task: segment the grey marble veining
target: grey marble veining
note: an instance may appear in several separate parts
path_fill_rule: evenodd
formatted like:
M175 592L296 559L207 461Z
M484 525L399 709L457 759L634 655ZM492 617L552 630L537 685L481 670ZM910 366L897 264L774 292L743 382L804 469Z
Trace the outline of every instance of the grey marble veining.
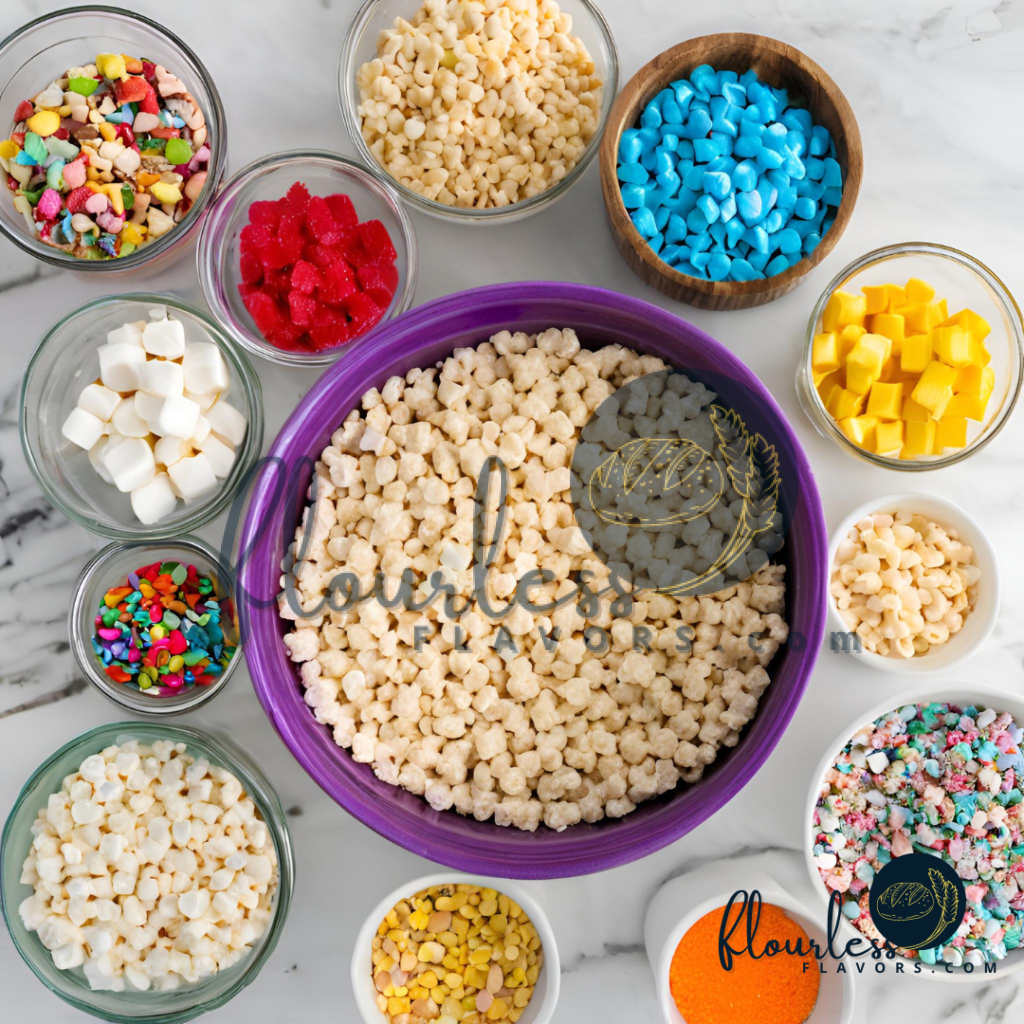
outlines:
M855 216L835 251L803 287L765 308L717 315L674 305L640 283L619 259L605 224L596 165L562 202L538 217L492 230L470 231L413 213L421 246L419 302L475 285L529 278L569 279L613 288L671 308L720 340L757 371L794 425L813 464L830 526L868 496L909 488L953 496L983 523L1003 557L1004 589L1000 624L983 654L949 678L986 678L1014 688L1024 687L1024 531L1024 420L1020 415L986 451L962 466L912 481L844 458L812 429L798 407L792 378L810 307L832 274L861 253L886 243L924 238L961 247L989 264L1018 296L1024 296L1024 139L1018 116L1024 96L1024 4L1017 0L718 0L713 4L665 0L600 0L618 44L624 80L668 43L713 31L752 31L784 38L825 66L846 93L859 119L865 147L865 177ZM21 454L17 425L21 366L52 320L99 293L159 288L200 302L192 252L156 277L97 279L55 273L6 243L0 249L0 655L0 811L5 814L32 768L74 734L122 714L79 681L67 646L66 617L70 588L97 541L47 506ZM893 679L823 651L803 704L781 744L746 790L693 834L641 863L595 877L527 885L550 913L565 968L558 1024L656 1021L654 988L642 942L645 906L663 881L710 858L746 858L803 875L800 845L806 796L814 764L841 724L895 690ZM379 838L335 806L300 770L264 717L243 671L196 724L225 729L257 755L288 809L298 860L298 883L289 926L258 982L208 1020L268 1023L303 1018L314 1023L356 1020L346 972L356 929L382 893L432 867ZM248 3L181 0L172 7L142 0L136 6L182 35L214 72L228 114L232 170L271 150L317 146L352 154L336 103L336 56L357 0L252 0ZM1012 977L967 987L891 976L862 978L858 1000L870 1019L1000 1024L1024 1020L1024 986ZM46 993L20 961L5 931L0 934L0 985L7 1017L57 1024L87 1019ZM263 367L268 442L314 378L312 373ZM56 0L7 0L0 9L0 35L60 3ZM215 523L203 536L216 542L221 527Z

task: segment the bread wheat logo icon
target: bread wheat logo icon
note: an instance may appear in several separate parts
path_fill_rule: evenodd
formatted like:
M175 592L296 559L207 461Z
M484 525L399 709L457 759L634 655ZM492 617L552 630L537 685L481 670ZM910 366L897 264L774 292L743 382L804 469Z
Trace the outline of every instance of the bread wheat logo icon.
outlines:
M934 930L928 938L906 948L923 949L929 949L931 945L947 926L957 920L956 914L958 906L958 893L955 885L947 879L937 870L933 868L928 871L930 885L941 911L940 919Z
M932 895L924 885L914 882L899 882L888 886L878 899L879 914L886 919L907 922L917 920L928 915L934 907L934 901Z

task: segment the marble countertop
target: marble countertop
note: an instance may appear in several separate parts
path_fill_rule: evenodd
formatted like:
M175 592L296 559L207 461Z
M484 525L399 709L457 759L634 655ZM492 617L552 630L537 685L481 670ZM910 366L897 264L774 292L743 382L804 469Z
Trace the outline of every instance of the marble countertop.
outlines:
M812 429L797 404L793 375L810 307L830 276L855 257L882 244L917 239L945 242L977 255L1023 297L1024 137L1018 126L1024 91L1024 4L1016 0L719 0L713 5L653 0L599 0L618 43L624 81L666 44L714 31L739 30L778 36L808 53L834 76L858 115L865 149L865 177L854 219L833 253L802 288L764 308L713 314L672 304L634 278L614 250L603 212L596 163L577 188L541 217L477 232L414 214L423 256L417 300L425 301L462 288L518 279L567 279L619 290L673 309L721 341L758 372L794 425L814 468L831 529L852 506L871 496L908 488L954 497L982 522L1003 558L1004 590L1000 622L984 651L950 678L980 678L1024 689L1024 598L1024 420L1021 413L987 450L961 466L909 480L846 458ZM77 676L67 643L66 616L71 584L99 542L47 505L28 471L17 436L19 372L37 340L57 317L96 295L96 278L55 272L5 243L0 248L0 307L4 357L0 365L0 814L5 814L33 768L74 734L122 715ZM683 840L641 863L589 878L525 885L547 909L558 938L565 973L556 1024L657 1020L653 983L643 946L644 908L663 881L709 859L738 858L804 879L798 858L805 796L814 765L840 724L895 691L897 681L825 650L789 732L760 772L737 798ZM356 1020L347 971L356 930L373 905L397 883L432 871L432 865L388 843L345 814L306 776L274 733L242 671L197 723L225 730L257 756L287 807L297 855L297 892L285 935L255 984L208 1018L210 1023ZM215 74L231 124L230 163L234 170L270 150L315 146L351 153L337 106L335 79L338 49L358 0L291 0L285 16L275 0L227 3L181 0L171 7L140 0L134 6L183 35ZM866 973L859 983L859 1006L872 1018L993 1024L1024 1018L1024 987L1013 977L962 986ZM0 988L11 1017L55 1024L87 1019L46 992L20 961L5 930L0 930ZM261 364L269 442L315 376ZM200 302L191 253L154 279L103 279L106 292L161 288ZM6 0L0 13L0 35L62 3L52 0ZM203 534L218 539L216 523Z

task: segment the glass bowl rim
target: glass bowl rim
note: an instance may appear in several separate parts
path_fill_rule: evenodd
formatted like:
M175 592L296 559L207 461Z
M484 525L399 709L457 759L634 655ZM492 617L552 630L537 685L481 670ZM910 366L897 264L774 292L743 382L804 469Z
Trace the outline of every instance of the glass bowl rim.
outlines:
M836 274L820 295L811 312L798 368L798 396L808 415L807 403L818 416L811 418L820 431L856 457L885 469L915 473L947 468L971 457L988 445L1001 431L1009 420L1024 386L1024 318L1014 296L1000 277L979 259L955 247L924 241L912 241L886 245L870 251L855 259ZM974 274L989 288L1011 325L1008 337L1011 350L1010 373L1016 365L1016 386L1008 390L1004 408L971 445L930 461L903 460L866 451L849 440L826 409L816 388L810 385L810 361L817 324L832 293L847 280L872 265L894 258L914 255L948 259Z
M24 369L19 394L19 431L22 450L34 479L48 501L70 519L91 533L122 542L168 539L186 534L207 524L228 506L248 474L262 447L264 424L261 382L246 355L211 316L173 295L140 292L101 296L73 309L48 329L33 351ZM199 320L211 334L211 338L234 360L246 396L248 425L246 435L228 480L208 501L196 503L192 512L169 526L165 520L137 530L128 531L122 525L111 526L84 515L69 505L58 487L53 484L29 441L26 424L28 419L27 392L42 354L60 331L80 315L123 302L160 305L186 313Z
M5 820L0 841L4 856L11 856L10 840L15 818L44 774L60 759L79 748L83 749L102 735L110 734L112 743L119 731L129 734L136 729L162 729L179 734L178 741L188 743L193 740L214 750L223 763L219 765L238 777L248 791L258 797L257 807L273 838L278 859L278 881L273 912L262 947L239 962L250 961L236 980L222 993L192 1008L144 1017L117 1015L116 1024L181 1024L227 1003L255 980L279 942L292 903L296 869L293 845L286 815L278 793L252 758L229 738L186 725L130 720L104 723L75 736L46 758L31 774L21 788ZM0 883L0 910L14 946L37 979L64 1002L92 1016L106 1018L86 1001L66 992L56 990L38 968L30 953L16 938L11 923L12 907L5 887Z
M208 686L194 686L189 693L190 699L174 702L157 698L134 699L121 696L125 687L111 685L97 668L94 659L90 658L92 640L79 629L86 593L90 586L117 557L134 549L184 549L200 555L215 567L229 597L237 603L233 571L222 555L200 538L185 535L164 540L113 542L94 554L85 565L75 582L68 613L68 629L73 657L80 671L104 697L129 711L157 720L192 711L210 701L222 691L242 659L242 641L240 637L233 656L217 682Z
M348 88L355 76L355 52L372 16L386 0L366 0L350 22L340 53L337 74L339 103L347 132L363 163L374 177L393 186L403 200L434 217L466 223L481 224L527 216L560 197L581 178L599 152L601 139L606 128L614 101L619 92L620 64L617 46L609 24L603 13L592 0L578 0L596 24L609 56L609 65L602 85L603 93L597 129L573 169L557 182L538 194L505 206L482 209L449 206L419 195L391 176L375 159L364 141Z
M369 172L364 164L346 156L322 149L303 149L274 152L255 159L233 175L220 187L203 223L196 247L196 270L203 296L221 328L247 351L270 362L293 367L325 367L337 361L345 351L369 338L387 321L383 319L368 332L322 353L298 354L277 348L235 323L233 315L219 301L212 283L214 260L212 234L229 199L235 197L253 178L295 164L319 161L351 173L362 187L386 204L397 219L407 254L406 281L401 297L389 319L395 319L413 306L418 276L418 244L414 224L392 181L383 180Z
M0 42L0 61L6 56L8 50L29 32L44 24L57 21L66 16L89 15L112 16L142 25L149 30L166 37L174 47L180 49L195 67L209 96L213 122L217 128L218 143L211 151L211 162L208 166L208 177L200 196L177 225L154 243L143 247L123 258L100 260L76 259L44 245L21 230L15 230L0 217L0 232L24 251L51 266L90 273L107 271L124 272L140 268L171 251L189 236L202 220L217 192L217 183L224 175L227 165L227 137L226 114L218 91L206 66L182 39L155 20L135 12L106 5L82 5L64 8L44 14L19 27Z

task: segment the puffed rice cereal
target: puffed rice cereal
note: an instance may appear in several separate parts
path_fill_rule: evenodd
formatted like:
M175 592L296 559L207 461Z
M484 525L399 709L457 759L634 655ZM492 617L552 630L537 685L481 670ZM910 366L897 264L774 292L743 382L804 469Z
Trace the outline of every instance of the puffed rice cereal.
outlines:
M227 770L187 753L185 744L165 740L148 745L131 740L88 757L39 811L31 830L35 837L20 880L35 890L18 908L26 929L37 933L59 970L82 968L92 990L172 990L224 970L241 960L269 925L278 878L278 861L269 830L239 779Z
M645 594L626 611L618 601L574 599L586 569L593 593L608 587L609 571L581 537L570 502L570 457L582 427L602 400L635 376L665 369L663 361L615 345L583 351L573 330L551 329L535 336L502 332L476 348L460 349L433 369L414 369L367 393L333 436L317 465L316 505L306 509L282 577L281 615L296 622L283 641L300 669L307 704L358 762L371 764L379 778L425 797L432 807L533 831L542 823L554 829L626 815L641 802L699 778L721 751L736 744L770 681L766 668L786 636L784 566L765 564L748 581L701 598ZM500 456L510 475L505 531L482 588L476 586L472 550L478 476L487 457ZM471 605L457 621L438 600L419 611L370 599L349 608L339 586L344 572L357 578L360 592L373 591L376 574L390 599L405 571L416 585L415 599L427 597L433 572ZM565 604L545 615L517 604L501 619L491 616L511 600L526 573L548 568L555 582L531 583L529 599L538 606L569 595ZM589 643L595 626L606 642Z
M398 16L393 29L380 32L376 57L356 72L361 101L357 112L365 142L381 166L401 184L430 200L458 208L500 208L544 192L572 171L598 128L602 85L586 45L572 34L572 17L550 0L426 0L409 22Z
M974 549L960 541L956 530L943 528L919 514L905 512L867 516L855 525L836 551L830 588L840 614L849 629L857 634L866 650L888 657L911 659L945 643L962 628L975 603L981 571L974 561Z

